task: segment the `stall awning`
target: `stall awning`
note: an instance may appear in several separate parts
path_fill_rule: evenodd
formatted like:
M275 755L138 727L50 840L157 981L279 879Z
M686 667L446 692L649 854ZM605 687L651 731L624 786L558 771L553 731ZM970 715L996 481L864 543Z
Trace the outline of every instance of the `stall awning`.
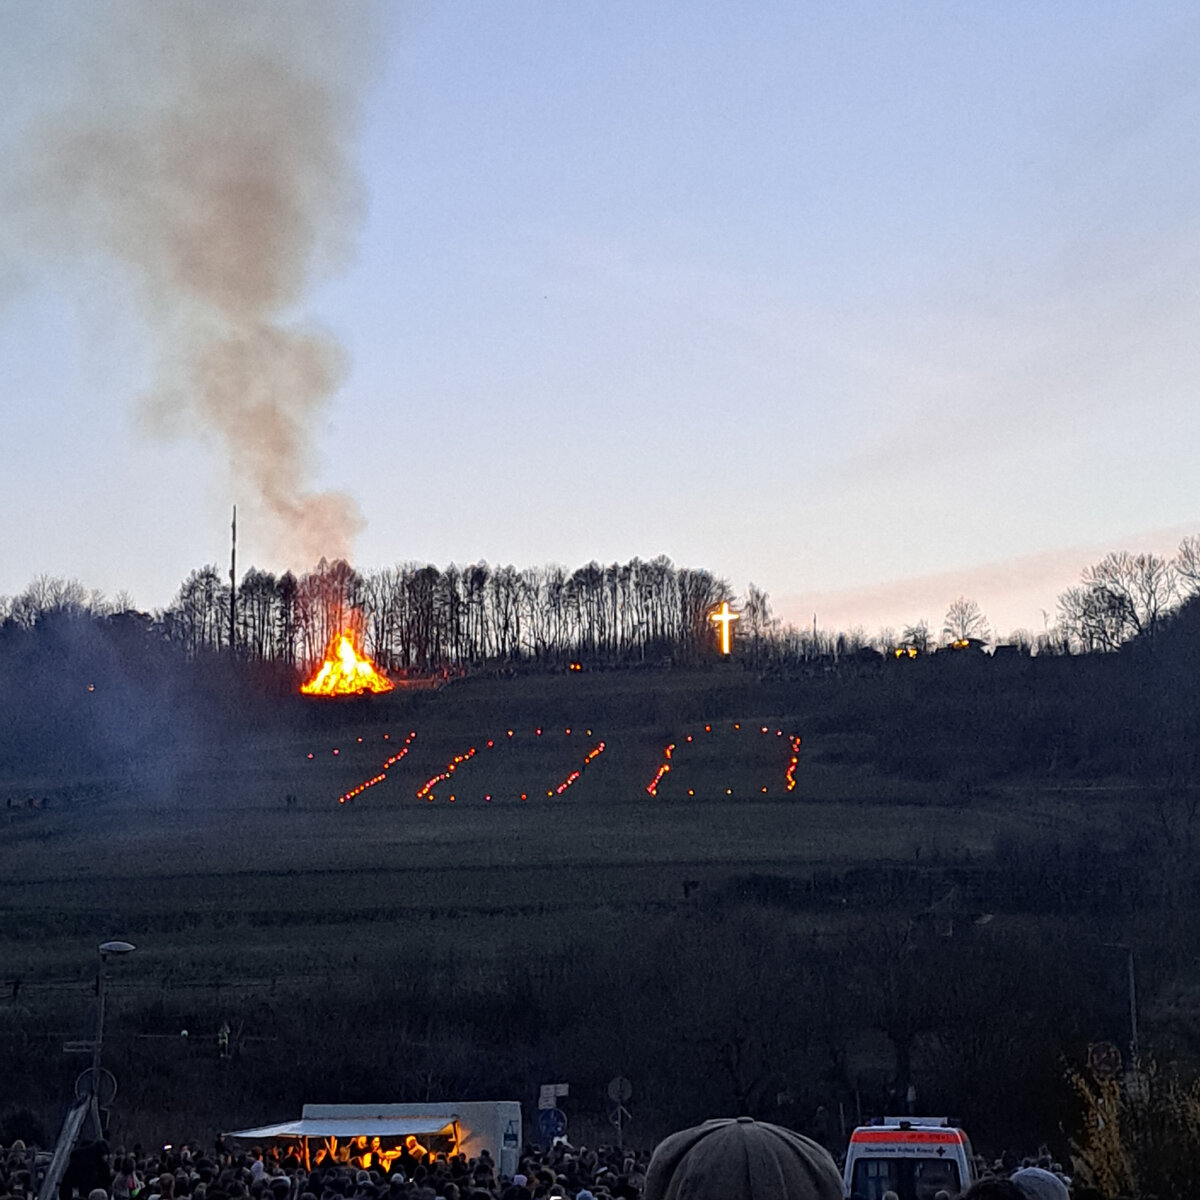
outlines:
M414 1116L408 1117L370 1116L347 1118L303 1118L297 1121L227 1133L227 1137L246 1140L268 1140L274 1138L333 1138L344 1141L361 1136L387 1138L403 1138L411 1135L420 1136L452 1131L458 1116L436 1115L426 1117Z

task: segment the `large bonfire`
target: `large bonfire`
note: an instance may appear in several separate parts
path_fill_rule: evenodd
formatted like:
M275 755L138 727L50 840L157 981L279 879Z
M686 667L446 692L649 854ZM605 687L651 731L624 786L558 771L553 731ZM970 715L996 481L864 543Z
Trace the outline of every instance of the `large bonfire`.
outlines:
M395 685L363 654L358 633L352 627L343 629L331 637L322 662L307 682L301 686L301 692L308 695L330 696L360 694L364 692L385 693L393 690Z

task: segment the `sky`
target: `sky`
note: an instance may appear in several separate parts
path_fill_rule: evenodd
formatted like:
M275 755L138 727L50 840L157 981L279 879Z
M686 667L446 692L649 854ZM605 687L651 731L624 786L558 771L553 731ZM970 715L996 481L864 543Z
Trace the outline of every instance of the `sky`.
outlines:
M1200 359L1200 15L1193 4L1037 3L512 3L238 6L2 0L0 13L0 543L0 595L46 572L161 608L194 566L228 562L230 506L239 504L239 564L279 570L345 552L363 569L413 561L576 565L659 555L768 592L777 617L827 628L939 625L956 595L974 597L997 630L1041 629L1082 569L1112 550L1168 552L1199 527ZM278 167L281 187L210 196L204 185L225 150L252 147L239 161ZM163 195L204 235L202 250L178 251L179 216ZM268 402L246 410L260 373L280 381ZM265 245L258 275L242 263Z

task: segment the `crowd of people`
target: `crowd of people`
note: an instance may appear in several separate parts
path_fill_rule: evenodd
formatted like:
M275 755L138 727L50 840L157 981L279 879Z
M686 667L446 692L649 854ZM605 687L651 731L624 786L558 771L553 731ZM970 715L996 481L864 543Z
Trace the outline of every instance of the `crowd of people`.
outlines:
M167 1146L149 1152L139 1145L127 1148L96 1140L73 1150L58 1188L58 1200L843 1200L842 1176L834 1160L822 1146L790 1131L744 1118L737 1121L713 1121L669 1136L651 1153L607 1146L592 1149L560 1143L544 1151L527 1148L512 1176L502 1174L487 1150L472 1158L459 1154L399 1154L365 1167L363 1159L323 1154L304 1163L294 1150L239 1146L219 1139L210 1150L196 1145ZM1005 1158L961 1194L961 1200L1103 1200L1097 1191L1072 1185L1056 1163ZM51 1154L19 1141L0 1153L0 1200L36 1200ZM902 1200L894 1191L856 1200ZM947 1192L918 1200L955 1200Z
M476 1158L444 1154L416 1156L405 1152L388 1163L364 1168L358 1160L343 1161L319 1152L308 1168L295 1153L273 1147L241 1147L219 1140L211 1150L185 1144L148 1152L141 1145L128 1148L93 1141L73 1151L58 1190L59 1200L396 1200L638 1200L642 1194L648 1153L609 1147L590 1149L560 1144L545 1152L528 1149L512 1177L502 1175L487 1150ZM51 1154L17 1141L0 1159L0 1200L34 1200Z

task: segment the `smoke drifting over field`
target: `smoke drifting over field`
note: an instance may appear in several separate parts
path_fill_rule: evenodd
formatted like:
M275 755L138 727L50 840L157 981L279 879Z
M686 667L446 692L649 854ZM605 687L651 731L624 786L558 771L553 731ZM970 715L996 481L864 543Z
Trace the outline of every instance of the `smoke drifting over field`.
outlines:
M67 98L51 118L31 129L22 146L19 184L9 198L36 252L110 255L126 266L135 282L154 341L157 378L143 410L159 431L215 436L227 455L235 496L256 502L277 554L297 563L346 553L363 520L355 501L346 493L309 491L316 423L343 373L343 353L331 334L300 321L298 308L313 280L343 262L363 208L361 186L351 156L359 97L368 73L368 11L357 5L205 3L109 4L88 10L94 20Z

